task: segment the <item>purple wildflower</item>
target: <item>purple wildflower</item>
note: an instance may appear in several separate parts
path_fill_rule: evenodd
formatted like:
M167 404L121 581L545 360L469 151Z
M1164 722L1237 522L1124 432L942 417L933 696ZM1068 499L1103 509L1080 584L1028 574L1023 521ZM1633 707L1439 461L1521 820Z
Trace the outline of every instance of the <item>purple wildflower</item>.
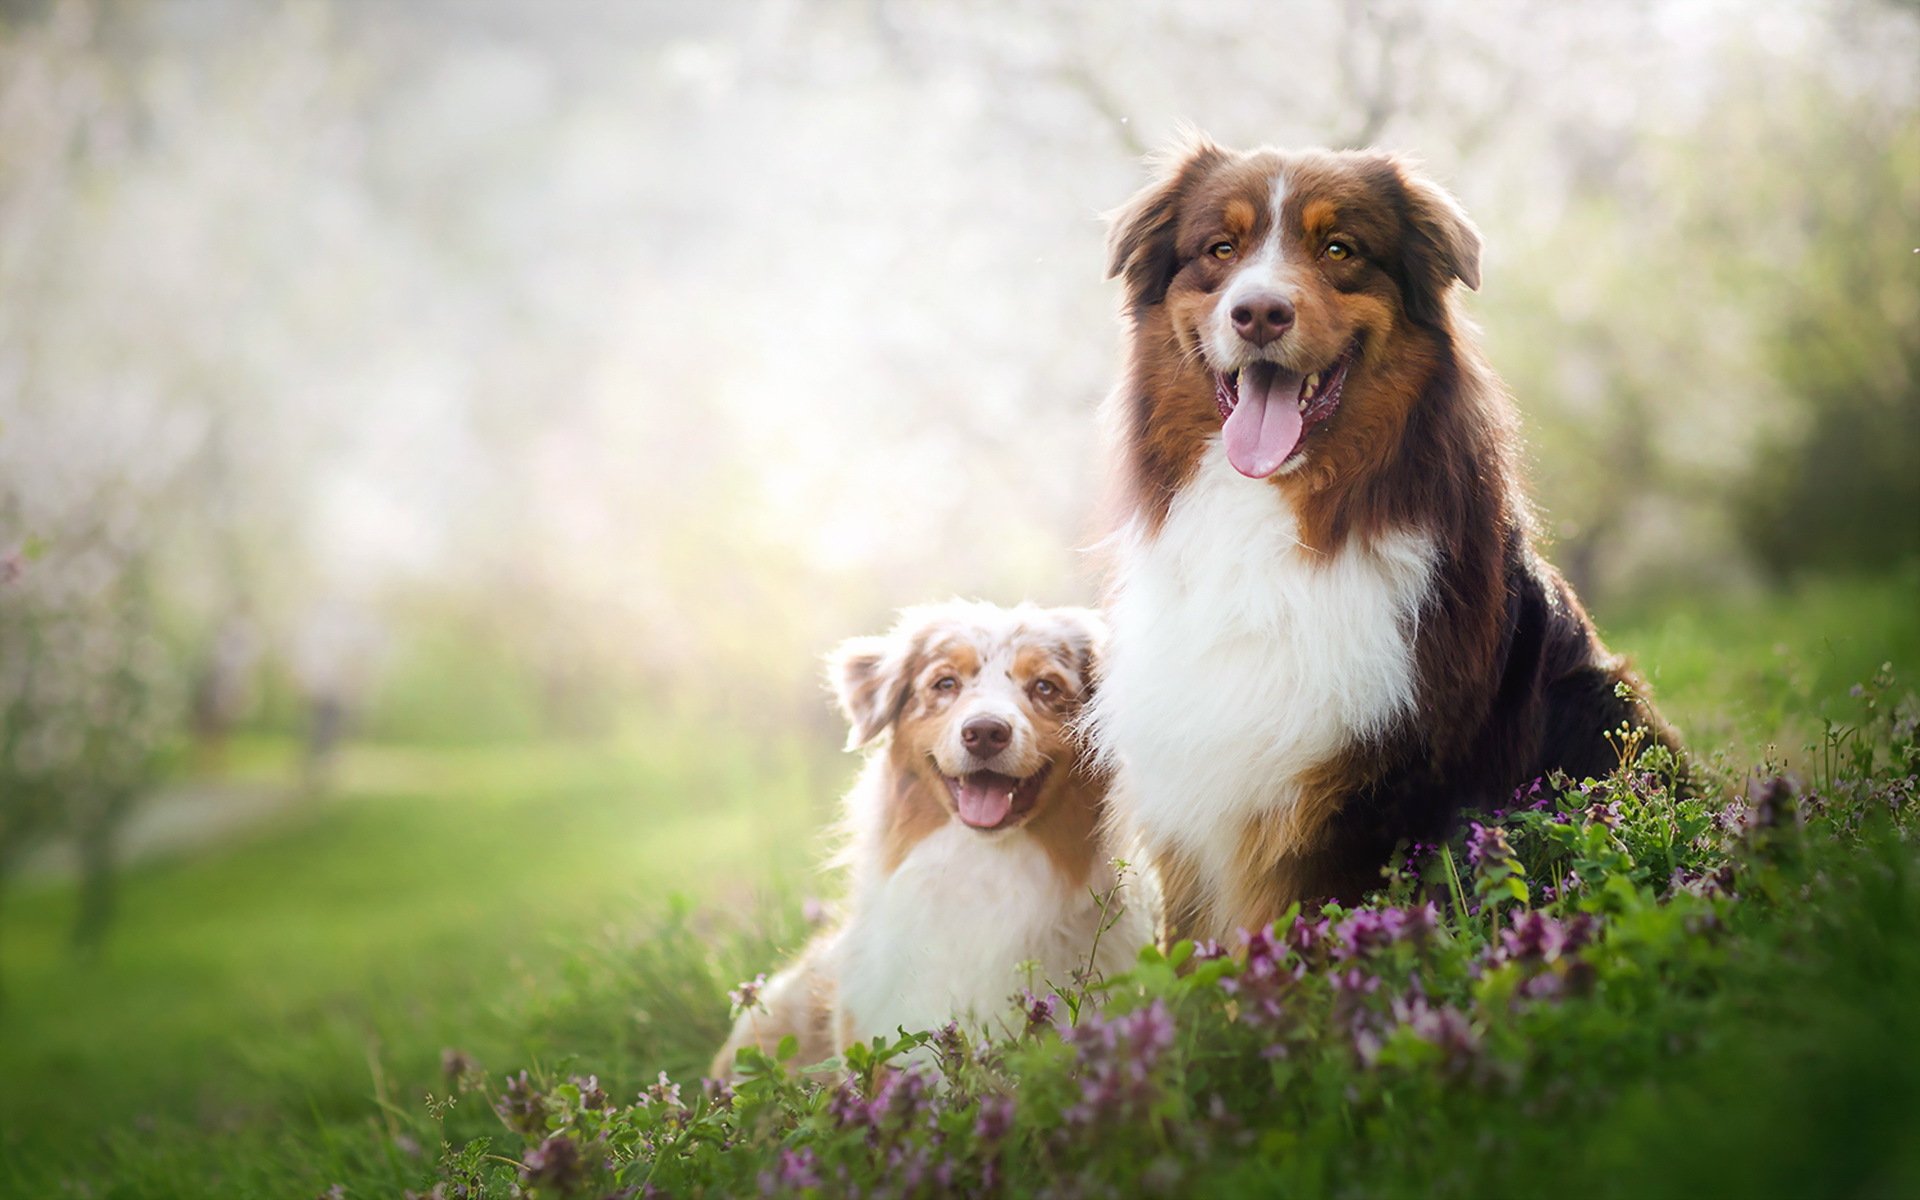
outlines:
M827 1113L841 1129L870 1127L876 1124L876 1117L872 1107L852 1079L845 1079L840 1082L828 1099Z
M1546 779L1537 776L1525 790L1516 788L1513 797L1515 807L1523 806L1530 811L1537 811L1545 808L1550 802L1550 797L1545 794Z
M1496 826L1486 826L1472 821L1467 842L1467 854L1470 865L1476 868L1510 861L1514 856L1503 829Z
M1598 973L1591 963L1575 955L1557 961L1526 980L1519 988L1519 994L1528 999L1548 1000L1590 994L1597 980Z
M658 1072L656 1083L639 1093L638 1101L642 1107L658 1106L674 1109L683 1108L680 1085L671 1081L665 1071Z
M1423 995L1395 998L1391 1008L1397 1021L1423 1040L1439 1047L1444 1053L1448 1070L1460 1070L1472 1062L1480 1048L1480 1037L1464 1013L1450 1005L1433 1007Z
M505 1089L494 1106L496 1112L509 1129L522 1136L529 1137L546 1129L547 1109L545 1098L534 1087L525 1069L507 1079Z
M443 1048L441 1055L441 1068L443 1075L450 1086L465 1084L478 1073L479 1067L475 1060L466 1052L456 1048Z
M1194 963L1202 963L1226 957L1230 952L1218 942L1209 938L1197 940L1194 944L1194 948L1191 958Z
M1060 1000L1057 994L1050 993L1044 996L1037 996L1028 990L1020 997L1020 1006L1026 1017L1026 1032L1030 1034L1053 1027Z
M1430 900L1419 908L1407 909L1392 907L1356 912L1340 923L1334 931L1340 944L1333 949L1333 959L1341 961L1363 957L1403 940L1420 944L1438 928L1438 909Z
M934 1104L933 1090L925 1071L907 1068L887 1072L877 1083L870 1105L871 1119L876 1126L891 1119L900 1128L914 1124L922 1114L931 1114Z
M938 1056L944 1071L950 1074L967 1060L969 1048L966 1039L957 1022L951 1021L934 1033L931 1043Z
M1334 1019L1338 1021L1355 1020L1366 1009L1366 998L1378 992L1382 981L1378 977L1355 966L1345 971L1330 971L1326 977L1333 991Z
M1245 965L1239 973L1222 979L1219 985L1222 991L1237 1001L1240 1019L1257 1026L1277 1024L1283 1017L1283 995L1305 969L1304 959L1297 970L1288 970L1289 944L1297 935L1303 945L1310 941L1317 946L1325 937L1326 921L1305 924L1297 920L1285 941L1276 940L1270 929L1260 929L1246 936Z
M1327 950L1327 941L1330 922L1324 919L1315 921L1307 919L1303 914L1298 916L1286 932L1283 943L1300 961L1302 965L1309 965L1323 960ZM1253 964L1256 947L1256 942L1249 941L1249 966ZM1269 938L1267 945L1272 946Z
M1378 1031L1368 1022L1356 1022L1352 1030L1352 1036L1355 1052L1363 1064L1370 1066L1375 1065L1384 1043Z
M898 1186L899 1194L914 1195L929 1181L935 1185L936 1194L948 1194L952 1178L952 1165L946 1162L934 1163L931 1147L921 1143L895 1143L889 1147L884 1161L889 1181Z
M783 1191L794 1191L822 1187L823 1181L819 1173L815 1154L811 1147L782 1148L772 1170L761 1173L758 1182L763 1195L776 1195Z
M1598 923L1590 914L1578 913L1563 921L1537 911L1516 915L1510 928L1500 931L1500 944L1495 953L1498 960L1531 963L1550 963L1593 941Z
M1003 1138L1012 1129L1016 1102L1009 1096L989 1095L981 1099L973 1134L978 1141L991 1144Z
M571 1077L571 1081L578 1090L580 1098L579 1102L582 1109L593 1110L601 1110L609 1107L609 1097L599 1084L596 1075L589 1075L583 1078L578 1076Z
M549 1137L538 1146L526 1152L522 1163L521 1182L529 1186L548 1186L563 1194L576 1190L584 1180L587 1165L578 1145L567 1137L557 1134Z
M1750 791L1749 802L1750 810L1747 823L1750 829L1766 830L1793 820L1796 810L1797 790L1791 780L1781 775L1773 775L1762 780Z
M1398 941L1405 922L1405 915L1397 907L1377 910L1361 910L1344 919L1334 930L1339 943L1333 948L1333 957L1340 961L1363 957Z
M735 1014L752 1009L763 1009L761 994L767 983L767 978L764 972L756 975L752 980L742 981L737 987L729 991L729 997Z

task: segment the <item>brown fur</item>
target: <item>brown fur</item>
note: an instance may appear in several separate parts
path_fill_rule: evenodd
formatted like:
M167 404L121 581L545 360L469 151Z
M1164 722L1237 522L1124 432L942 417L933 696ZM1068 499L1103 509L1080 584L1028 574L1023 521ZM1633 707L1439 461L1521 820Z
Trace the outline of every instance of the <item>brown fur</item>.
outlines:
M1392 156L1371 152L1232 152L1200 139L1117 214L1110 239L1110 272L1124 280L1129 336L1121 405L1127 516L1155 536L1221 422L1200 334L1243 250L1268 238L1274 177L1287 179L1280 215L1285 279L1298 316L1287 343L1300 360L1332 364L1348 345L1359 345L1337 412L1304 435L1307 454L1299 469L1270 477L1296 514L1305 548L1329 555L1350 543L1413 527L1433 537L1440 563L1415 636L1418 712L1386 738L1352 744L1332 762L1312 767L1302 803L1281 819L1249 828L1240 878L1192 882L1188 864L1157 855L1170 913L1193 913L1193 891L1218 897L1226 927L1267 920L1296 899L1354 895L1370 885L1397 839L1441 837L1460 809L1495 802L1552 768L1597 775L1614 764L1601 732L1625 722L1651 727L1655 739L1677 749L1677 739L1645 701L1645 686L1602 646L1572 591L1534 549L1531 516L1516 474L1516 421L1509 399L1454 307L1453 283L1479 286L1480 235L1452 197ZM1324 248L1336 235L1358 252L1336 260ZM1224 261L1208 251L1224 239L1235 253ZM1632 700L1615 698L1617 683L1632 688Z

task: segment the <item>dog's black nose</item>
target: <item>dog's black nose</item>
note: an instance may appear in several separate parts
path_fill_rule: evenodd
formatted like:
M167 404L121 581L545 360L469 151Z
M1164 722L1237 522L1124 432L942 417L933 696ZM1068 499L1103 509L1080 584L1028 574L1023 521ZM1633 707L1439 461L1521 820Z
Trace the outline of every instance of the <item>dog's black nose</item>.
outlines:
M961 732L963 744L968 750L982 757L998 754L1010 744L1012 737L1012 729L1009 723L997 717L982 716L972 718L965 722Z
M1277 293L1267 293L1248 298L1233 308L1229 314L1234 327L1241 336L1256 345L1264 346L1282 335L1295 322L1296 310L1290 299Z

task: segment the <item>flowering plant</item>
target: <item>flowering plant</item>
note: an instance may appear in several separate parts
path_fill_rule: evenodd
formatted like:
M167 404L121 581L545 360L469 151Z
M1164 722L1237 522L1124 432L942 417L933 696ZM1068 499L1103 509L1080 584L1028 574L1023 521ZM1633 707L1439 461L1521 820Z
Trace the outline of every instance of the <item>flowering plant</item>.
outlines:
M1832 961L1818 961L1808 922L1858 920L1876 903L1920 929L1920 817L1911 701L1892 702L1890 678L1876 681L1862 724L1846 726L1831 773L1807 780L1766 769L1740 782L1696 774L1683 789L1678 763L1624 735L1622 765L1605 779L1541 778L1466 826L1450 845L1403 845L1364 904L1298 907L1224 945L1186 941L1144 950L1126 975L1046 981L1009 1000L1008 1032L986 1036L956 1024L852 1046L841 1059L796 1073L791 1043L772 1055L746 1051L740 1082L683 1087L663 1073L621 1102L592 1075L559 1081L520 1071L491 1096L509 1139L504 1154L482 1141L447 1147L426 1195L564 1197L789 1195L887 1197L1237 1194L1244 1190L1423 1195L1528 1194L1561 1177L1567 1158L1634 1163L1662 1146L1681 1165L1742 1134L1685 1089L1693 1071L1737 1096L1754 1069L1728 1046L1768 1054L1803 1013L1763 1025L1743 996L1877 995L1844 982L1849 943L1831 941ZM1636 1106L1651 1087L1699 1120L1688 1129ZM1904 996L1877 1019L1914 1026ZM757 980L732 990L734 1007L753 1003ZM713 1008L726 1011L726 984L714 982Z

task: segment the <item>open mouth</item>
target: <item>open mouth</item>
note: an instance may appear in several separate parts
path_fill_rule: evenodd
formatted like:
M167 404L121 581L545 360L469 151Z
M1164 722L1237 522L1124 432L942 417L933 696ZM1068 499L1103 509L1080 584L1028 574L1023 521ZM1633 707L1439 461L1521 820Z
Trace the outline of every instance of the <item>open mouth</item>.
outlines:
M1244 476L1259 479L1272 475L1303 450L1307 432L1330 418L1338 408L1347 375L1357 351L1358 342L1350 345L1330 366L1302 375L1269 361L1257 361L1234 373L1215 372L1216 401L1224 422L1223 439L1230 463Z
M961 776L942 776L954 800L958 816L967 826L984 831L1003 829L1017 823L1031 811L1038 793L1051 769L1050 763L1023 779L989 771L972 772Z

